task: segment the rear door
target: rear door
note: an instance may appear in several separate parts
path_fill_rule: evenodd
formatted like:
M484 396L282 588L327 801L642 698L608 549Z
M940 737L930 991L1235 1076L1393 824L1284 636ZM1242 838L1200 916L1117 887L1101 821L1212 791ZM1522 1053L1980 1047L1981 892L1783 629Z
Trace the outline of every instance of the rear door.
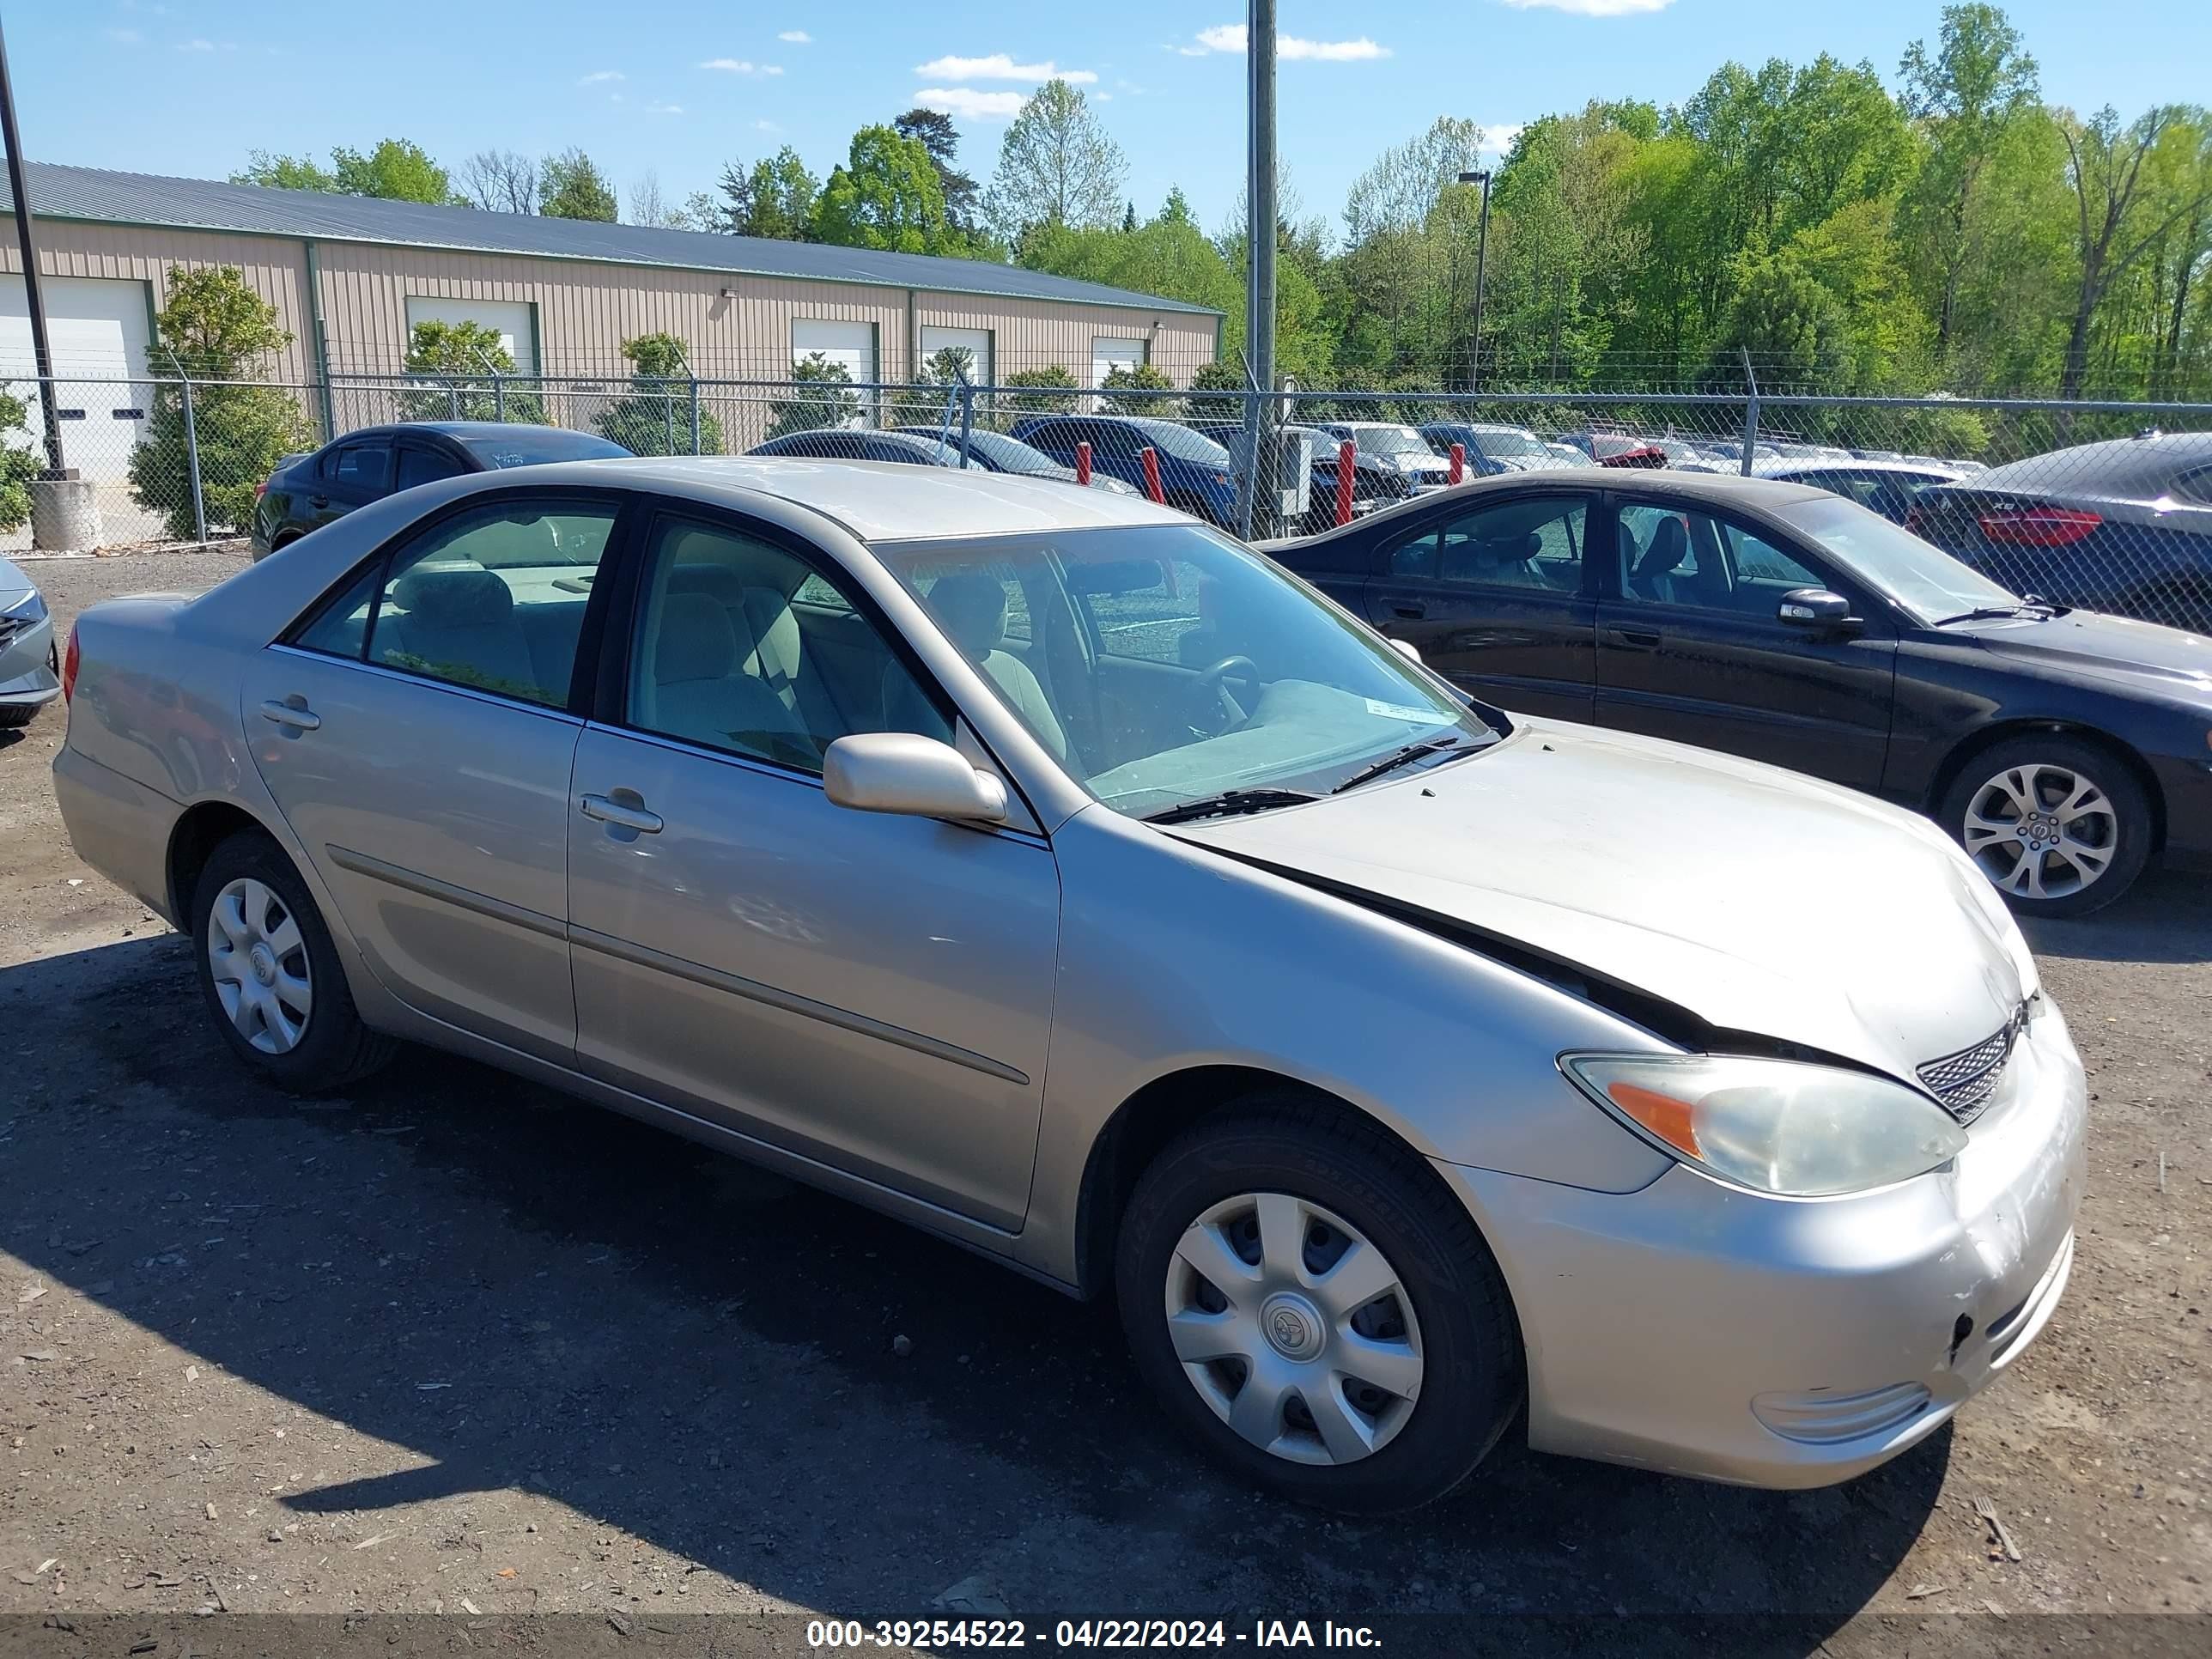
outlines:
M378 978L402 1001L445 1023L566 1066L573 1062L574 1015L564 928L569 769L582 722L570 708L592 580L618 519L619 498L602 492L515 492L472 498L399 539L345 581L295 632L260 652L244 675L243 712L259 775L326 884Z
M1722 750L1873 791L1881 781L1889 740L1897 642L1883 608L1809 550L1746 521L1625 492L1616 496L1615 552L1606 561L1596 631L1596 713L1598 724ZM1778 616L1782 595L1796 587L1823 587L1850 598L1859 625L1849 629L1814 630L1784 623Z
M1498 501L1455 511L1437 510L1382 539L1365 591L1368 616L1378 629L1419 648L1425 663L1468 692L1513 710L1578 721L1593 719L1595 601L1589 588L1583 547L1593 516L1593 492L1563 491Z
M392 491L396 492L479 470L464 460L446 445L425 438L403 437L396 445Z
M387 436L379 436L340 443L326 450L318 467L315 486L307 501L312 522L319 525L392 493L394 445Z

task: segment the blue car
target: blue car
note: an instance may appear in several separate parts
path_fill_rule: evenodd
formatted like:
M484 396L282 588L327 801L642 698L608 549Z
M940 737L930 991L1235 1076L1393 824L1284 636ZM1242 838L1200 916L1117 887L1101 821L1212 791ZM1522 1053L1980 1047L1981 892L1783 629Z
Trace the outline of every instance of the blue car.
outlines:
M1142 489L1146 486L1140 453L1148 447L1157 453L1163 495L1167 504L1224 528L1237 524L1237 484L1230 453L1219 444L1175 422L1142 417L1095 415L1041 415L1021 419L1011 429L1011 435L1065 465L1074 466L1078 444L1090 445L1092 468Z

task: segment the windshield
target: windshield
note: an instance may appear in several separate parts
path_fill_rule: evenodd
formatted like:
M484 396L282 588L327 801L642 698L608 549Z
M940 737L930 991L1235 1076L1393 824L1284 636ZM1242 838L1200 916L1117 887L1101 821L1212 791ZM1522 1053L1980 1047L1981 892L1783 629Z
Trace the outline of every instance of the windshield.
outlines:
M1553 452L1532 434L1511 428L1476 427L1469 428L1483 453L1492 457L1517 456L1548 457Z
M1984 608L2009 609L2021 604L2018 597L1914 534L1852 501L1833 497L1796 503L1777 510L1777 515L1814 540L1864 580L1926 625Z
M1118 526L943 543L878 543L877 556L932 614L948 639L970 658L1004 704L1098 801L1139 817L1237 789L1328 790L1412 743L1455 738L1438 757L1469 751L1497 735L1439 684L1268 561L1195 524Z
M1166 421L1145 421L1134 422L1146 441L1170 456L1218 470L1226 470L1231 463L1227 449L1188 428Z
M1025 443L1002 434L972 428L966 440L974 456L997 470L1012 473L1040 473L1063 474L1067 470ZM957 452L961 442L956 428L949 439Z
M488 467L501 469L554 462L630 457L633 452L617 444L588 434L545 428L520 428L492 435L463 438L463 445Z
M1359 453L1376 456L1413 455L1431 459L1435 453L1425 440L1413 428L1401 426L1359 426L1348 432Z

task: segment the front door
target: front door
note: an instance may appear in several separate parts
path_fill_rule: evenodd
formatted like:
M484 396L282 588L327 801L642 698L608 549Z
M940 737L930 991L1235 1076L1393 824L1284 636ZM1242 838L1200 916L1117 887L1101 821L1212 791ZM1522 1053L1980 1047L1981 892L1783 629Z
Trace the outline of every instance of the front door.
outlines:
M947 715L832 562L781 532L735 520L671 514L656 521L635 580L626 666L607 673L601 715L580 738L568 816L568 899L581 1068L621 1086L988 1226L1016 1231L1025 1212L1040 1115L1056 958L1060 884L1051 848L1036 836L846 810L830 802L820 781L823 750L850 731L888 728L951 736ZM864 702L799 695L821 676L771 669L759 647L766 635L806 639L783 623L800 588L817 611L830 592L868 629L875 659L861 674L847 660L830 678Z
M1618 504L1617 550L1597 617L1597 723L1718 750L1872 791L1880 785L1889 741L1896 647L1895 635L1863 595L1802 549L1784 549L1774 536L1717 514L1625 496ZM1800 587L1826 588L1850 598L1863 623L1849 629L1817 631L1779 620L1781 597Z
M1366 588L1366 614L1381 632L1414 645L1425 664L1469 693L1511 710L1587 723L1592 717L1595 673L1593 640L1595 602L1585 591L1583 544L1590 514L1589 495L1564 492L1557 495L1518 496L1455 511L1438 509L1382 544Z
M617 518L615 502L598 495L516 493L470 504L400 542L327 599L298 630L260 653L245 674L242 712L259 774L383 983L404 1002L447 1023L565 1065L573 1061L574 1018L563 931L569 773L582 720L568 707L589 588Z

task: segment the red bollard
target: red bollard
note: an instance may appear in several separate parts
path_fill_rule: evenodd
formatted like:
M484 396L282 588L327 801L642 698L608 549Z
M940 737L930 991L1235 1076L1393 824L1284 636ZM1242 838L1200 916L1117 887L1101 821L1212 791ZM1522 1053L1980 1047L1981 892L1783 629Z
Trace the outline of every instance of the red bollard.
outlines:
M1355 444L1349 440L1340 443L1337 463L1335 522L1340 527L1352 521L1355 471Z
M1454 442L1449 447L1449 466L1447 482L1453 486L1463 483L1465 475L1466 449L1462 443Z
M1146 446L1140 450L1140 459L1145 483L1146 494L1153 502L1164 504L1164 501L1158 453L1152 446Z
M1091 447L1087 441L1077 443L1075 449L1075 464L1076 481L1082 485L1087 486L1091 483Z

